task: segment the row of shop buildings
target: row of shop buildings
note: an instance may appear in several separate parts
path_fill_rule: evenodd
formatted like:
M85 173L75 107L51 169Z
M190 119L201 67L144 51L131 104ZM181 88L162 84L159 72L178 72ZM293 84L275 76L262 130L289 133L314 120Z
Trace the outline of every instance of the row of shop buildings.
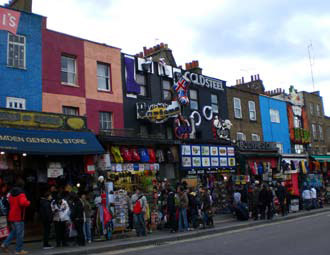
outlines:
M91 191L97 184L97 175L103 175L113 182L115 187L131 191L137 185L142 185L145 190L151 192L157 179L167 179L173 182L184 180L190 185L229 181L238 185L244 185L256 180L271 182L278 180L284 181L293 194L298 195L304 183L320 187L328 183L328 136L330 129L329 118L324 115L322 98L318 92L300 92L291 87L287 93L283 90L267 91L258 75L252 75L250 81L237 80L236 85L228 86L226 81L204 75L198 61L187 63L184 68L178 66L169 46L162 43L135 55L123 53L119 48L75 37L48 29L46 18L32 13L30 4L19 6L23 1L11 1L9 5L0 9L2 15L16 17L14 26L3 26L0 31L0 120L0 175L2 183L11 184L17 176L22 176L27 182L27 189L35 204L42 188L49 185L77 187Z

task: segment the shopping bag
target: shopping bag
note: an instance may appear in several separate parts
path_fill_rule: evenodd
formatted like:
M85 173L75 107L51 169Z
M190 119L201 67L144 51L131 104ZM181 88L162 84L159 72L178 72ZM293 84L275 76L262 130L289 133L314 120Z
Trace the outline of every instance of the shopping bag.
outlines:
M0 239L7 237L9 234L9 229L6 216L1 216L0 219Z
M68 225L68 234L69 238L72 238L77 236L77 234L78 236L77 231L75 227L73 222L69 222Z

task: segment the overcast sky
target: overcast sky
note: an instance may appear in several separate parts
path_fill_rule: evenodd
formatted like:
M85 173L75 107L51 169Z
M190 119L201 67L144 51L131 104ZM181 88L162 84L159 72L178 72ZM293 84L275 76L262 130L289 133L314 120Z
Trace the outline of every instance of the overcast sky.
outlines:
M324 106L326 114L330 115L330 100L327 100L330 93L330 1L321 0L202 0L98 0L33 0L33 12L48 17L48 28L121 48L124 53L135 54L140 52L144 46L150 47L161 42L167 43L172 50L178 65L183 65L187 62L198 59L204 74L227 81L227 85L234 85L237 79L245 75L245 81L249 81L252 74L259 74L267 90L278 88L288 89L290 85L294 85L298 90L313 91L310 64L308 54L308 45L313 44L310 48L315 84L315 90L320 90L324 100ZM0 0L0 4L8 3L8 0Z

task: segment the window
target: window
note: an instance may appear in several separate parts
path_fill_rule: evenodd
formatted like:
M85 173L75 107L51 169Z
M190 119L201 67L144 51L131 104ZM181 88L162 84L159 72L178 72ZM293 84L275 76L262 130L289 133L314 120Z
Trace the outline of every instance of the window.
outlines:
M211 94L211 104L213 113L219 113L218 98L219 97L215 94Z
M323 129L321 125L317 126L319 127L319 134L320 140L323 140L324 138L323 133Z
M314 113L314 108L313 103L310 103L309 107L310 105L310 114L313 115Z
M61 82L65 84L77 85L76 70L76 59L72 57L64 56L62 56L61 59Z
M236 137L237 141L246 141L246 137L244 133L240 132L237 132L237 139Z
M106 91L110 91L111 90L110 77L110 67L108 64L98 63L97 64L97 72L98 86L98 90Z
M171 85L170 81L166 80L163 80L162 83L162 87L163 99L166 101L170 101L172 100Z
M26 108L26 100L23 98L7 97L6 100L6 106L7 108L16 109L25 110Z
M294 128L302 128L302 126L300 118L298 116L294 116Z
M278 152L281 153L283 153L283 144L279 143L277 143L276 146L278 148Z
M255 121L256 119L256 112L255 103L254 101L250 101L248 102L249 110L249 116L250 120L251 120Z
M257 134L253 134L251 135L252 137L252 141L260 141L260 136Z
M190 102L190 109L193 110L198 110L199 106L198 99L198 94L197 90L192 89L191 88L189 92Z
M316 106L316 110L317 116L321 116L320 110L320 106L318 103Z
M317 139L317 135L316 126L315 124L312 124L312 134L314 139L316 140Z
M141 74L136 74L136 81L140 86L140 94L138 95L143 96L148 96L147 86L146 81L146 76Z
M233 98L234 106L234 112L235 118L242 118L241 102L242 101L238 98Z
M99 112L99 120L100 124L99 122L100 128L102 130L110 130L112 127L112 113L110 112Z
M63 106L62 109L63 114L68 115L80 116L79 115L79 108L77 107Z
M304 153L304 146L302 145L295 144L295 153L300 154Z
M279 111L274 109L270 109L270 118L271 122L278 123L280 123L280 118Z
M26 67L25 54L25 49L26 41L24 36L16 35L14 35L10 33L8 33L8 44L7 63L9 67L12 67L24 69Z

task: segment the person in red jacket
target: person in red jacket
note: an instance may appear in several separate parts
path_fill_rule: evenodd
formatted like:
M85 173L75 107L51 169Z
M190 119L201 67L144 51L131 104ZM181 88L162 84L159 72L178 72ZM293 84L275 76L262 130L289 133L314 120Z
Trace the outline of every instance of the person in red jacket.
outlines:
M24 185L24 181L21 179L16 180L16 186L12 189L8 195L9 207L10 207L8 216L8 220L11 225L11 231L9 235L6 239L1 246L4 252L9 253L8 247L13 238L16 237L16 254L20 255L22 254L26 254L28 253L21 248L23 247L24 231L25 209L30 205L30 201L28 201L25 194L23 189Z

